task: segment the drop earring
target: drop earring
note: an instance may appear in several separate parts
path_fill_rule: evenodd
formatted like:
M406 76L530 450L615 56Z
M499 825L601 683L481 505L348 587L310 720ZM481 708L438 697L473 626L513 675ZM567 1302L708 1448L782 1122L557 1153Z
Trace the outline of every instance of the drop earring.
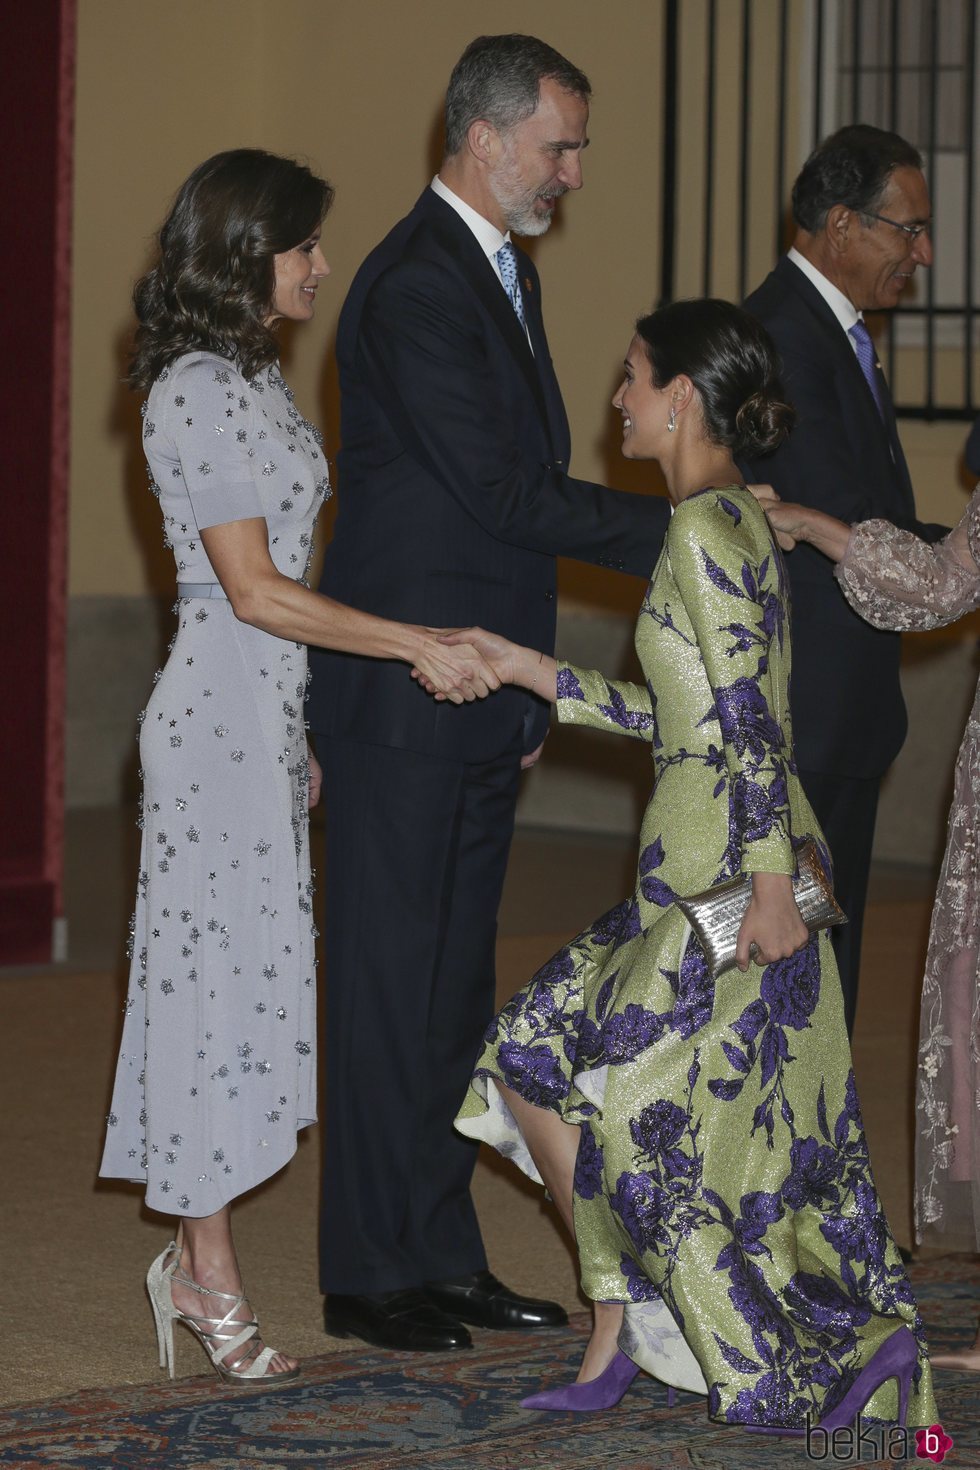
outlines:
M674 405L672 404L669 411L669 416L666 425L668 432L674 432L676 428L676 413Z

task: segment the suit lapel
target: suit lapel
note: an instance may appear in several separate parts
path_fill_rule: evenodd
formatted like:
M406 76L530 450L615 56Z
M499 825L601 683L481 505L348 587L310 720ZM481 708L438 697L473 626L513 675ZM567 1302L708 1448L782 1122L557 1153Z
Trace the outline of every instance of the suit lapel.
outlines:
M900 480L907 515L915 516L914 496L910 476L898 432L896 415L890 390L881 367L876 348L875 357L875 368L881 393L884 413L884 425L896 471Z
M869 434L880 434L884 450L894 469L894 479L905 513L914 516L914 501L910 478L897 430L897 423L890 389L883 373L878 369L884 415L880 414L853 348L835 315L820 293L797 266L785 256L775 266L775 273L805 304L818 323L829 352L835 357L846 384L846 391L868 408L864 416Z
M518 248L519 278L525 310L525 316L536 368L547 405L547 415L552 445L552 453L559 463L566 461L570 452L569 427L545 332L538 276L530 257Z
M525 332L493 268L470 230L453 209L429 189L419 202L440 244L454 260L483 306L495 323L530 389L550 437L551 426L546 399L538 369ZM525 291L525 316L536 315L543 353L547 359L547 346L543 342L543 329L540 325L540 308L530 312ZM538 339L534 340L534 349L538 353ZM519 255L519 266L524 266Z

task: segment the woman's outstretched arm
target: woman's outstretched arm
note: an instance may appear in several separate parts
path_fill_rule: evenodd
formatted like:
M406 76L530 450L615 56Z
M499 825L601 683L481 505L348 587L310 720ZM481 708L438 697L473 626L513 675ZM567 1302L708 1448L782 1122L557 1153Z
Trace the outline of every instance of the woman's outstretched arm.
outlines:
M836 575L845 596L857 612L876 627L904 631L924 631L949 624L980 605L980 491L976 492L958 525L940 542L928 543L912 532L880 519L864 521L852 527L809 507L785 503L765 507L782 546L787 549L803 540L838 563Z
M469 643L488 661L501 681L522 687L555 705L560 722L602 729L651 742L655 739L656 723L653 697L645 684L609 679L599 671L581 668L554 658L538 650L523 647L480 628L467 628L443 637L441 641L448 644Z
M278 571L269 552L267 522L261 517L254 517L213 526L200 531L205 551L238 619L281 638L372 657L401 660L422 670L433 687L455 704L483 697L500 686L492 668L471 644L447 647L435 631L367 614L313 591Z
M839 562L845 553L852 528L844 521L808 506L787 502L765 502L764 508L783 550L792 550L799 541L811 544L834 562Z

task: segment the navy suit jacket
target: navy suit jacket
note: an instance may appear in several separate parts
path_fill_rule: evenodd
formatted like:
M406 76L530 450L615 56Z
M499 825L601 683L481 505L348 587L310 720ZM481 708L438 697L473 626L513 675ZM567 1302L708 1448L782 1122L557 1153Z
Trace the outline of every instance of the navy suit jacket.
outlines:
M933 541L948 529L916 520L911 482L899 439L891 398L882 377L886 412L883 422L846 333L816 288L786 256L744 304L771 335L783 360L785 391L799 414L793 433L773 455L742 464L749 480L770 482L783 499L815 506L851 524L871 518L884 518ZM853 612L835 581L833 564L812 547L800 545L787 558L791 588L793 649L791 703L797 764L804 770L849 777L879 778L898 754L907 731L907 718L899 680L900 635L874 629Z
M569 477L569 428L544 332L539 278L530 258L518 249L518 268L532 350L493 268L472 233L452 208L428 187L412 210L367 258L355 278L341 313L337 344L341 399L339 511L319 590L352 606L387 617L434 626L480 625L545 652L554 648L557 553L647 577L657 559L669 517L667 501L608 489ZM465 707L435 703L412 682L404 664L312 649L311 729L467 761L488 760L518 742L529 751L544 737L550 709L544 703L513 687Z

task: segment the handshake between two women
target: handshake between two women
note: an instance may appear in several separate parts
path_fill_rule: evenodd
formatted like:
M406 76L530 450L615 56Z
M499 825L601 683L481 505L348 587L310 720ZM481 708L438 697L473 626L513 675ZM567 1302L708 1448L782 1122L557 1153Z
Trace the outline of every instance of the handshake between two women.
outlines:
M550 702L555 701L557 668L555 659L542 652L516 644L505 637L476 627L442 631L428 630L430 636L425 641L425 658L418 658L410 673L425 691L437 700L459 704L485 698L506 683L524 688Z

